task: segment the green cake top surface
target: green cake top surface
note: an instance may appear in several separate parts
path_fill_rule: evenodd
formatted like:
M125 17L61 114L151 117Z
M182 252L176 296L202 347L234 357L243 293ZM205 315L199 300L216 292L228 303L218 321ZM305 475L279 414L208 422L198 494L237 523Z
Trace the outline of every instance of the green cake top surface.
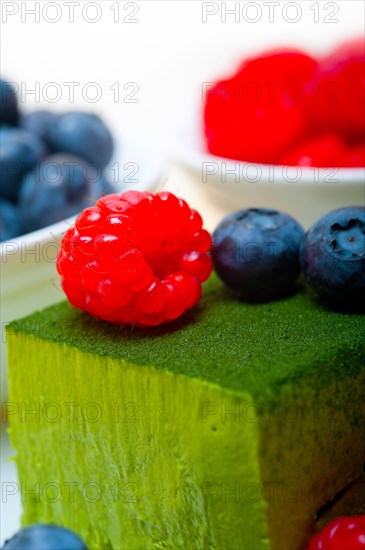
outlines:
M90 353L126 361L133 364L150 366L201 379L235 390L248 391L253 396L263 396L265 387L273 391L286 384L291 384L301 377L304 370L325 382L338 378L355 375L365 364L365 315L331 311L321 304L309 290L304 288L294 296L279 301L262 304L247 304L235 299L214 274L205 285L203 298L197 307L172 324L143 330L130 327L120 327L95 320L87 314L73 308L65 301L10 324L9 330L33 335L38 339L64 344Z

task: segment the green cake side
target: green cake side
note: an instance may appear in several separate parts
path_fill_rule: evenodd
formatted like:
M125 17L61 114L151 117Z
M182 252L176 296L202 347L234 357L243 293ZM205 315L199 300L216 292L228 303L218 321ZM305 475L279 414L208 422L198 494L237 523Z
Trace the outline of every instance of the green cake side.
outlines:
M317 509L360 475L364 459L365 426L363 400L365 353L363 316L330 312L303 290L291 298L270 304L248 305L236 301L213 276L198 307L172 326L146 331L115 327L97 321L63 303L12 324L8 329L11 438L18 455L19 472L26 489L39 482L40 495L24 495L24 522L53 521L69 526L84 536L91 548L205 548L301 550L314 530Z

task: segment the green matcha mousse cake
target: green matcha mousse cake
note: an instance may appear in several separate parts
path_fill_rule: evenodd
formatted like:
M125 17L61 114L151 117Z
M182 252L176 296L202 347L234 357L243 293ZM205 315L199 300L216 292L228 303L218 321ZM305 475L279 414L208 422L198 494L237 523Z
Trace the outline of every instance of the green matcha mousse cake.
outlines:
M364 316L327 310L305 289L281 301L253 305L240 302L213 276L205 286L201 304L173 324L147 330L119 327L97 321L64 302L9 325L8 339L10 395L8 408L12 443L16 451L24 508L23 523L50 522L65 525L82 536L91 549L152 549L173 548L239 550L304 550L322 512L362 476L365 451L364 389L365 371ZM345 512L351 509L351 499L347 499Z

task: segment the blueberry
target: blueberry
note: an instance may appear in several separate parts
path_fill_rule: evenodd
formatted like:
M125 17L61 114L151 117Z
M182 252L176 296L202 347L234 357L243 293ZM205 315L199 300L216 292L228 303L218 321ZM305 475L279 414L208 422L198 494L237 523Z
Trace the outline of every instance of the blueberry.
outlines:
M56 525L38 524L23 528L10 539L5 542L2 550L88 550L85 544L80 537L73 532L65 528Z
M365 209L362 205L337 209L320 218L309 230L306 234L301 247L301 267L305 277L310 286L314 288L318 294L329 301L344 305L355 306L360 303L361 297L365 295Z
M55 153L69 153L84 158L91 163L94 163L102 168L106 166L112 157L113 149L113 140L110 132L99 117L93 114L78 112L70 112L60 116L48 129L45 136L45 140L50 150Z
M89 164L83 159L70 155L54 155L49 157L34 170L25 176L22 186L19 199L19 205L24 232L29 232L65 219L77 214L85 208L90 206L102 195L101 186L101 175L95 167Z
M21 129L15 128L2 127L0 130L0 195L10 200L17 200L21 184L22 178L28 171L32 170L35 166L45 155L45 148L41 141L33 135Z
M56 121L59 115L53 112L45 110L38 110L27 114L23 116L20 123L22 128L31 133L37 136L39 139L44 140L45 135L50 125Z
M116 191L115 187L106 179L104 178L100 180L101 189L102 195L105 195L115 193Z
M4 241L12 239L20 235L20 219L18 209L17 207L6 199L0 198L0 241Z
M229 287L248 300L264 300L277 297L289 293L300 272L299 259L299 247L304 234L303 228L291 217L281 212L264 208L243 209L224 218L213 233L213 243L212 256L217 274Z
M3 124L11 126L17 126L19 121L19 114L16 93L14 86L10 83L1 79L0 82L0 124Z

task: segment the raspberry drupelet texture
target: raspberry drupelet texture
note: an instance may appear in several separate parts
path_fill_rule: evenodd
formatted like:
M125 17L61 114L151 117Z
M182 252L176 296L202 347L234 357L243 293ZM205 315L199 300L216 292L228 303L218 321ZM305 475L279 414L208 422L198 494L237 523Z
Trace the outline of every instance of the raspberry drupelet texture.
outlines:
M319 533L313 537L309 545L308 550L365 550L365 515L351 517L343 516L332 521Z
M103 196L95 205L83 211L77 218L74 226L65 233L57 260L57 268L62 280L62 287L72 305L87 312L97 318L117 324L131 324L137 326L153 326L172 321L197 304L201 296L201 283L208 278L212 270L212 261L209 254L212 244L211 236L203 227L202 217L183 200L168 192L153 194L136 191L128 191L120 195L114 194Z

